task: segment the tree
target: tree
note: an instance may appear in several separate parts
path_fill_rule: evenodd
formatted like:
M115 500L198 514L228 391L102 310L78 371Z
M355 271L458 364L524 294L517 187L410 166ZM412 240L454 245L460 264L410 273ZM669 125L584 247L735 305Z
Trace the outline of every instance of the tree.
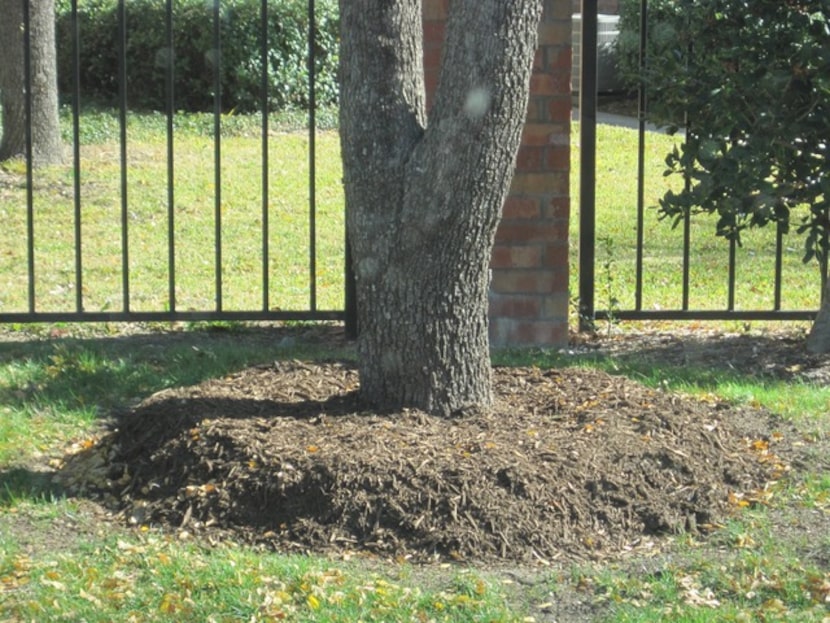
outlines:
M0 143L0 161L26 153L26 133L27 113L26 80L24 48L24 5L28 5L30 53L31 101L31 135L33 160L38 164L46 164L61 161L62 151L58 109L55 35L54 0L38 0L34 2L24 2L20 0L0 0L0 12L4 16L0 22L0 44L3 50L3 60L0 64L0 103L2 107L2 139Z
M454 0L450 5L442 65L433 105L427 115L422 67L422 21L420 0L341 0L341 94L340 125L349 241L356 278L359 335L358 347L362 397L378 408L416 407L441 415L491 403L491 388L487 312L490 256L503 202L509 189L526 110L542 0Z
M823 296L819 316L807 340L810 351L830 353L830 284L827 279L830 248L830 179L826 174L830 118L830 17L826 0L704 0L694 3L660 0L649 3L649 45L645 71L640 74L633 59L639 21L639 0L626 0L620 29L627 33L621 39L623 65L648 87L650 119L662 125L675 125L685 110L690 120L685 143L667 156L668 173L682 176L692 182L679 192L668 192L660 201L660 214L676 223L687 215L700 212L717 215L716 234L740 242L743 230L775 223L785 234L795 222L795 230L804 236L804 263L816 260Z

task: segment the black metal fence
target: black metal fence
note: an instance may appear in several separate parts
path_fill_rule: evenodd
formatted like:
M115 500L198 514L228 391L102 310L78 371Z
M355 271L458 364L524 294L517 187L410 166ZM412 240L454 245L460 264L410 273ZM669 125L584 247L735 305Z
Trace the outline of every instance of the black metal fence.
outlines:
M259 258L260 303L242 308L231 308L224 302L227 284L223 216L226 197L223 176L223 107L220 74L224 45L220 28L220 0L212 0L213 21L214 87L212 162L202 164L212 167L213 217L212 246L212 300L205 306L181 305L178 294L181 265L177 245L177 186L173 183L181 167L194 166L177 161L175 133L176 111L174 53L160 56L166 60L165 152L166 197L159 215L166 229L164 249L154 261L164 263L166 293L154 309L134 305L133 258L143 250L131 248L132 202L139 190L131 179L128 131L129 105L127 87L127 54L128 36L124 0L118 2L118 66L114 68L119 86L117 111L118 137L117 153L112 155L118 164L118 258L113 258L113 270L120 272L120 299L90 310L85 294L89 279L84 262L85 202L82 165L83 95L80 88L80 47L84 43L79 28L78 1L71 1L73 91L71 95L71 218L73 258L62 265L42 267L35 246L56 234L41 211L49 210L35 197L39 172L33 167L31 122L26 129L25 198L20 204L4 203L8 212L25 212L25 273L18 282L6 280L6 290L26 289L25 302L7 310L0 293L0 322L121 321L328 320L346 320L353 330L354 304L342 249L339 255L342 282L334 288L345 295L342 304L326 309L319 304L318 261L321 252L318 246L317 146L318 136L315 90L315 1L309 0L308 56L307 162L297 168L308 169L306 213L304 227L307 231L305 304L286 309L272 283L273 265L272 235L281 225L273 215L274 192L269 185L273 134L268 114L268 0L262 0L260 41L262 102L259 159L260 177L259 240L250 240L252 251ZM75 295L68 309L44 309L39 294L43 289L40 282L47 270L65 273L66 289ZM24 0L24 53L27 119L32 119L30 16L30 2ZM168 50L175 50L173 0L166 0L164 31ZM343 229L336 234L345 237Z
M133 299L132 258L143 251L130 247L131 205L135 191L131 185L128 128L127 55L128 25L125 19L124 0L119 1L118 58L117 77L120 89L117 109L118 145L115 157L118 163L119 254L120 293L108 308L89 309L85 293L88 280L83 250L85 217L81 162L82 102L79 53L83 34L79 32L77 0L72 1L74 91L71 95L72 173L71 185L73 256L70 263L57 269L69 275L68 289L75 295L70 309L45 309L38 296L42 274L35 243L54 234L37 216L35 171L32 165L32 127L26 133L25 198L20 205L4 205L6 210L25 211L25 275L22 283L6 283L5 289L25 289L25 304L8 310L0 293L0 322L295 320L345 320L354 329L354 299L345 256L341 257L343 304L326 309L319 305L318 263L317 130L315 91L315 0L308 0L309 24L308 33L307 188L306 304L286 310L270 282L273 273L271 233L281 225L273 217L272 200L275 196L270 186L271 151L267 93L269 44L267 30L268 0L261 1L261 119L259 160L260 184L259 280L261 296L258 304L242 308L225 305L226 278L224 250L223 203L227 198L223 176L223 105L219 71L215 71L212 149L212 304L203 306L181 305L178 294L178 276L182 265L177 253L177 188L173 182L180 167L175 150L176 80L172 54L166 54L165 166L166 194L163 218L167 230L163 256L166 274L165 295L157 309L137 308ZM639 144L638 184L634 224L638 232L633 307L598 310L595 304L597 282L595 213L597 98L596 94L597 0L583 0L581 53L580 126L579 286L580 316L584 319L690 319L805 320L814 318L815 310L783 310L781 293L785 285L780 263L785 238L779 230L776 240L776 259L773 273L774 299L769 309L739 309L736 300L736 269L738 262L735 244L731 243L724 260L728 268L727 296L722 309L693 309L690 305L690 268L693 262L688 218L684 225L681 269L681 304L676 308L644 309L643 281L647 273L643 260L645 203L643 189L646 130L644 93L640 93L638 126ZM218 51L215 61L221 65L223 44L220 27L220 0L213 0L213 48ZM24 61L27 85L31 85L29 30L29 2L24 0ZM168 48L173 51L173 0L167 0L164 27ZM641 0L641 48L645 50L647 1ZM27 106L31 120L31 88L27 88Z
M719 309L692 309L690 302L694 289L690 275L695 260L691 229L691 217L687 214L682 224L679 306L646 309L644 302L644 280L649 274L644 262L646 201L644 189L645 169L645 147L648 136L646 118L646 92L641 88L638 94L636 130L638 134L637 183L636 197L632 198L633 210L630 217L632 226L636 231L636 247L634 277L631 283L617 284L617 288L633 290L633 306L601 309L597 305L597 286L602 277L597 275L597 249L598 233L596 227L597 149L598 97L597 92L597 0L583 0L581 22L581 58L579 100L580 121L579 224L579 312L581 328L589 328L595 319L606 320L813 320L818 309L784 309L781 298L787 282L781 266L787 239L780 226L775 235L774 265L770 275L772 289L771 306L764 309L741 309L737 295L738 285L736 273L740 264L737 244L733 241L728 242L723 261L726 268L726 283L723 307ZM645 54L648 32L648 1L640 0L640 67L647 61ZM714 237L714 231L709 231L709 238ZM711 281L700 287L711 286ZM821 291L817 283L816 292Z

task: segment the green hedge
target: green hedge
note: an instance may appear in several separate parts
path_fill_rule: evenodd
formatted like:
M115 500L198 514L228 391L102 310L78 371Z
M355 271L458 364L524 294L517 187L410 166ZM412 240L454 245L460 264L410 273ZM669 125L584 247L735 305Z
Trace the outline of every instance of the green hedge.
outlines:
M249 111L261 109L262 39L261 0L221 0L219 14L221 50L221 89L223 110ZM173 33L175 66L174 105L177 110L204 111L213 110L216 57L213 43L214 21L214 3L208 0L173 0ZM167 90L167 69L170 53L166 37L166 2L162 0L131 0L124 3L127 33L127 100L132 109L164 110ZM269 0L267 25L268 43L268 104L271 111L308 107L308 0ZM79 0L78 16L81 94L84 100L112 104L118 97L119 12L117 0ZM338 16L336 0L316 0L315 49L316 95L318 105L331 105L337 102ZM73 46L71 5L69 0L58 0L56 4L59 89L64 98L70 96L73 88Z

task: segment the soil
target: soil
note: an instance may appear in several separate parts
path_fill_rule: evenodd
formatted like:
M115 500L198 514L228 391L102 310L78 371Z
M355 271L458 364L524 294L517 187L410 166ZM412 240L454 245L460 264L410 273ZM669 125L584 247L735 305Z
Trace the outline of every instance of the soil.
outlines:
M157 393L126 413L116 415L96 442L78 448L64 459L56 477L63 487L101 502L122 525L158 526L183 535L256 544L283 551L326 553L365 552L414 561L450 560L517 564L599 560L651 549L664 537L684 532L706 535L744 506L765 503L770 483L797 472L827 470L826 440L799 429L766 411L652 389L625 377L584 369L495 368L496 401L493 408L446 419L413 410L382 414L366 410L359 400L357 372L351 363L283 361L249 368L231 376ZM570 351L651 362L657 365L704 365L715 371L735 368L763 376L823 383L830 381L830 358L806 355L801 336L790 334L751 335L676 331L575 339Z

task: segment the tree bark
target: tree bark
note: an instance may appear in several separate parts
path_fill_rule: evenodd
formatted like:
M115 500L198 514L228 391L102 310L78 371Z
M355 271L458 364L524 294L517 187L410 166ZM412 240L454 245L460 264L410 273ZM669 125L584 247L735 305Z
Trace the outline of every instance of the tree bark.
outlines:
M806 342L807 350L812 353L819 354L823 354L830 353L830 280L828 280L825 289L820 309L816 319L812 326Z
M29 3L31 98L31 133L33 162L37 164L47 164L59 162L62 157L57 88L57 72L55 38L54 0L40 0ZM4 17L0 21L0 44L3 50L3 60L0 64L0 102L3 108L2 121L2 138L0 142L0 160L26 155L26 92L24 58L24 25L23 2L19 0L0 0L0 11Z
M438 89L427 119L422 68L421 0L341 0L341 93L340 124L349 237L356 278L359 334L358 347L362 397L381 409L420 408L440 415L491 404L491 388L487 313L491 251L504 200L508 192L525 117L541 0L455 0L451 3Z

